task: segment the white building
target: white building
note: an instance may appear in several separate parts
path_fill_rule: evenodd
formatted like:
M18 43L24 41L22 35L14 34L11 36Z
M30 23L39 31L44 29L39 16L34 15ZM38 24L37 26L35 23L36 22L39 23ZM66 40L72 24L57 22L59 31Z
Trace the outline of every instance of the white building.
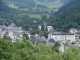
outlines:
M44 26L44 30L46 30L47 26L47 23L43 22Z
M54 39L56 41L64 42L64 43L69 40L71 41L69 42L75 42L75 34L69 33L56 32L49 34L48 35L48 39Z
M7 30L7 34L8 32L7 36L10 37L10 40L11 38L12 42L16 42L18 40L22 40L23 34L24 32L22 30L18 30L14 29L13 30L11 29L12 30Z
M80 40L80 30L73 28L71 28L69 32L72 33L76 34L75 35L75 40L78 41Z
M24 32L21 27L14 26L16 25L14 23L10 24L7 28L5 25L0 25L0 37L3 38L4 38L5 35L7 38L8 39L12 41L12 42L16 42L18 40L22 40L22 39Z
M48 33L49 32L53 30L54 30L52 26L47 26Z
M71 33L75 33L79 31L75 30L77 29L71 28L69 32Z
M42 26L40 24L38 27L40 31L42 27Z

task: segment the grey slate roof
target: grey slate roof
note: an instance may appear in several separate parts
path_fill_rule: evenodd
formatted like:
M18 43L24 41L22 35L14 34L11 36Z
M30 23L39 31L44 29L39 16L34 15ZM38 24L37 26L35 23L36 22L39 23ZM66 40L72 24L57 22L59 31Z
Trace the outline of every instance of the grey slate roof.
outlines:
M50 42L55 43L55 40L53 39L51 39L47 42Z
M52 35L75 35L71 33L70 33L58 32L53 32Z

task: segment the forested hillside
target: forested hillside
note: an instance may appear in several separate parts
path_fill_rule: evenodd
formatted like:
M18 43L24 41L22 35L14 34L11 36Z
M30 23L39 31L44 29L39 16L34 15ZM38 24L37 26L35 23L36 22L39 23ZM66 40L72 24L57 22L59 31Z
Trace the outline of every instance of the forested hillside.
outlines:
M65 4L69 2L70 1L72 0L59 0L61 1Z
M7 11L8 7L6 6L2 3L2 0L0 0L0 11Z
M49 13L49 16L48 14L44 14L48 12L44 12L44 11L40 13L39 10L41 9L39 9L36 11L35 12L31 9L34 9L30 7L24 7L22 6L18 8L20 9L9 8L8 10L8 6L7 8L4 4L1 3L1 0L0 0L0 4L2 4L0 6L2 6L4 7L0 7L0 8L2 11L0 13L0 17L5 21L9 23L13 23L12 22L16 24L18 25L16 26L21 26L24 28L22 29L29 30L29 28L33 28L31 27L35 26L33 27L37 29L37 25L40 24L42 24L43 21L48 21L46 20L51 21L51 26L52 24L54 28L57 29L58 28L64 31L68 31L69 29L73 27L76 28L80 28L79 25L80 27L80 16L79 18L80 12L79 14L80 10L80 7L79 6L69 10L70 11L64 12L66 13L61 14L55 18L51 18L55 15L51 15L51 17ZM79 5L80 0L75 1L77 0L73 0L72 3L70 2L67 4L71 4L70 3L72 4L69 6ZM35 7L41 7L41 8L45 6L38 5ZM5 12L3 8L4 8L10 12ZM12 6L11 4L11 7L15 7L17 6ZM34 23L35 20L37 23ZM32 0L28 1L29 2ZM34 18L37 17L39 18ZM67 6L66 4L65 6ZM50 16L50 18L48 17ZM14 1L15 3L15 0ZM22 3L22 0L21 1ZM64 9L65 11L65 8Z
M57 17L53 19L52 24L54 27L54 28L58 28L64 31L68 31L70 28L75 28L80 29L80 6L76 6L76 7L69 10L64 13L57 16L55 16Z
M5 5L3 5L1 0L0 1L0 11L4 9L1 8Z
M40 20L37 18L30 18L28 12L23 10L18 10L14 8L11 8L6 5L6 3L3 3L5 2L0 0L0 4L1 2L0 7L0 21L3 21L9 23L7 24L14 23L18 26L22 26L23 29L28 30L30 29L28 28L30 28L34 25L38 26L36 25L38 24ZM34 23L34 21L37 21L37 23ZM12 7L14 7L13 5Z
M80 0L70 0L72 1L68 1L70 2L64 5L58 10L57 14L63 13L64 11L69 10L69 9L77 6L80 5Z
M43 10L44 12L46 10L47 12L56 11L62 6L63 6L63 1L59 0L13 0L15 1L11 0L6 0L8 1L8 4L10 2L11 4L11 2L19 6L25 6L26 4L26 7L32 7L34 11L34 9L39 9L39 7L36 8L37 5L39 5L47 7L49 9L41 8L40 9L41 12ZM5 1L7 1L5 0L3 0ZM67 1L68 0L66 0L66 1ZM47 11L48 10L50 11ZM45 9L45 10L44 10L44 9Z

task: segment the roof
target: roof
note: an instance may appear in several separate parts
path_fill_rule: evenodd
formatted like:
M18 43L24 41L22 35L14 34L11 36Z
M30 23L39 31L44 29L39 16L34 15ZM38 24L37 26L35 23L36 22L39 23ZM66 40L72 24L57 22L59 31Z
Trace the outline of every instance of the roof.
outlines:
M47 26L47 28L54 28L51 26Z
M43 35L40 39L40 40L44 41L47 40Z
M70 33L58 32L53 32L52 35L75 35L71 33Z
M51 39L47 42L50 42L55 43L54 39Z

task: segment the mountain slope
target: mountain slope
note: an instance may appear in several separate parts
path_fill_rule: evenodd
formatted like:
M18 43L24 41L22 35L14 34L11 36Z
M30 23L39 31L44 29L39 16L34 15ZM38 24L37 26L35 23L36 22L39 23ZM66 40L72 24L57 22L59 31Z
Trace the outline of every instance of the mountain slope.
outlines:
M25 4L25 5L28 5L28 8L29 6L34 6L32 8L35 8L36 5L42 5L48 7L51 10L57 11L60 7L63 6L63 1L60 0L7 0L9 2L9 1L15 4L17 4L17 5L24 5ZM6 0L5 0L6 1ZM67 0L66 0L67 1Z
M77 7L77 5L75 8L71 9L64 13L59 15L54 19L53 20L51 23L53 25L55 29L58 28L64 30L62 31L67 31L71 28L78 28L79 30L80 26L80 6Z
M69 9L74 7L80 5L80 0L71 0L70 2L60 8L57 13L60 14L58 13L63 13L64 11L69 10Z
M8 9L7 8L2 2L2 0L0 0L0 11L4 11Z
M65 4L69 2L70 1L72 0L59 0Z

